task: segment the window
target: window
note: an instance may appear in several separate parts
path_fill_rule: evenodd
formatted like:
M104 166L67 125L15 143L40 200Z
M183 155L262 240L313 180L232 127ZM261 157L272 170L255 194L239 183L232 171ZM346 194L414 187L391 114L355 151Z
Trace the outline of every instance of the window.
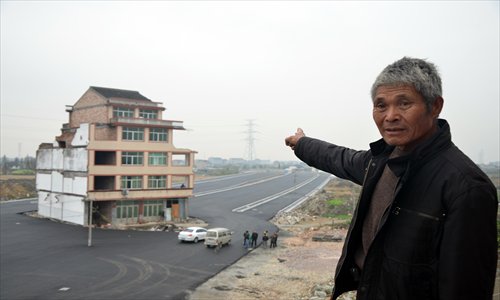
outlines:
M144 201L144 207L143 216L146 217L154 217L159 216L162 214L163 210L163 201L159 200L146 200L148 201Z
M148 187L152 189L155 189L166 188L166 176L148 176Z
M122 135L122 139L125 140L140 140L140 141L144 140L144 130L145 129L141 128L123 127Z
M167 129L165 128L150 128L149 139L151 141L167 141Z
M142 176L122 176L121 179L121 188L124 189L141 189L142 187Z
M143 163L143 152L122 152L122 165L142 165Z
M94 190L114 190L115 188L115 177L113 176L94 176Z
M117 209L116 207L117 218L137 218L138 216L138 201L117 201L116 203Z
M148 161L149 165L155 166L156 165L167 165L167 152L150 152L148 156Z
M113 115L114 117L118 117L133 118L134 114L134 110L130 108L116 107L114 107L113 110Z
M149 119L157 119L158 117L158 112L155 110L149 110L141 109L139 113L139 117Z
M116 152L112 151L95 151L95 159L94 161L95 165L116 165Z

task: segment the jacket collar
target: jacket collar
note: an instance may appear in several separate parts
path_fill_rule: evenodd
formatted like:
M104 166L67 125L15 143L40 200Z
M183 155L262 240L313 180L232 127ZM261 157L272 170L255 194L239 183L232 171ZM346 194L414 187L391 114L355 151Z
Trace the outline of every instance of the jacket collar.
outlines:
M449 148L452 144L451 139L451 134L449 125L447 121L443 119L438 119L438 131L430 137L417 146L412 152L407 155L390 159L387 163L396 176L400 177L410 165L414 168L417 168L431 159L438 153L445 149ZM389 145L382 139L370 144L371 151L374 157L388 157L395 147Z

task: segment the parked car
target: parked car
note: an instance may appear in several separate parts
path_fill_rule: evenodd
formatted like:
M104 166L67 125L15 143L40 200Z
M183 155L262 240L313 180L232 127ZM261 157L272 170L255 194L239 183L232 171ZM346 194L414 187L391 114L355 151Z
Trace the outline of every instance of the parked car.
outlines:
M226 244L229 245L231 241L232 236L232 232L229 229L225 228L215 228L211 229L208 229L206 234L206 238L204 244L208 247L217 247L215 246L221 247Z
M201 240L205 240L206 235L207 233L207 229L200 227L189 227L179 232L178 236L178 240L181 242L188 241L196 243Z

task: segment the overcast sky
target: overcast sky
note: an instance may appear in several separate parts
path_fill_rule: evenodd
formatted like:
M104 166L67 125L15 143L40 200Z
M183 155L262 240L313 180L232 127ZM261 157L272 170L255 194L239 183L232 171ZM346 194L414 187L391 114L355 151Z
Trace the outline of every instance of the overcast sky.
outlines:
M284 138L301 126L307 135L357 149L367 149L370 142L381 138L371 116L370 87L378 73L387 65L404 56L425 58L437 65L442 75L445 104L441 116L450 122L453 141L476 162L499 161L500 111L500 40L499 1L389 1L385 2L299 1L150 1L52 1L1 1L1 154L9 157L34 155L39 144L53 141L60 132L61 125L69 120L64 106L74 104L90 86L98 86L134 90L166 107L163 119L183 121L187 131L175 131L174 143L177 148L188 148L198 151L197 158L220 157L248 157L248 122L253 119L254 153L258 159L295 160L294 153L284 146Z

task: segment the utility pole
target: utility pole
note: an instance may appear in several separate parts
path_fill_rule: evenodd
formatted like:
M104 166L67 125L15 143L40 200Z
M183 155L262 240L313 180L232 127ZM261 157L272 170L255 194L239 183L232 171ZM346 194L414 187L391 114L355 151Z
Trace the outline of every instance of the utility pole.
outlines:
M89 213L88 220L88 229L89 227L88 236L88 247L91 247L92 245L92 224L93 206L93 200L91 199L89 199L89 206L88 213Z

